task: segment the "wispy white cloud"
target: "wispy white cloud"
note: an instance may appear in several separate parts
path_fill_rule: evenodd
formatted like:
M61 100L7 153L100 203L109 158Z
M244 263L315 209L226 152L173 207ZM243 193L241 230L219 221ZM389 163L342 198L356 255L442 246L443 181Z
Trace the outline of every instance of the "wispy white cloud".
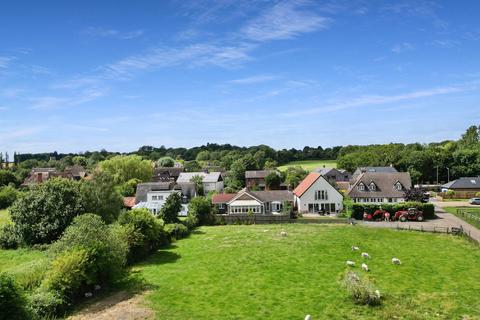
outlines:
M36 110L47 110L63 108L77 106L97 99L105 95L105 89L92 89L92 88L83 91L72 96L48 96L34 97L29 99L30 103L29 108Z
M365 95L355 98L334 102L329 102L322 106L317 107L294 112L289 112L282 115L285 116L300 116L324 113L325 112L333 112L345 109L373 106L374 105L381 105L430 97L441 95L451 94L459 92L478 90L480 85L477 81L464 84L449 86L433 88L394 95Z
M455 40L445 39L439 39L431 42L429 43L432 45L443 48L452 48L457 46L461 43Z
M3 69L7 68L10 64L15 58L14 57L0 56L0 69Z
M414 46L410 43L406 42L402 42L393 46L391 50L395 53L401 53L414 50Z
M264 82L268 82L274 80L279 79L279 76L271 75L257 75L249 77L248 77L230 80L228 83L235 84L246 85L251 84L255 84Z
M145 30L141 29L130 31L125 32L110 28L96 27L89 27L82 31L82 34L94 37L110 38L114 38L122 40L127 40L137 38L142 36L145 32Z
M311 10L303 8L307 2L303 1L291 1L289 2L282 2L277 4L258 17L246 24L242 29L242 33L244 38L254 41L263 41L289 39L297 36L301 34L315 31L327 28L332 19L318 15Z

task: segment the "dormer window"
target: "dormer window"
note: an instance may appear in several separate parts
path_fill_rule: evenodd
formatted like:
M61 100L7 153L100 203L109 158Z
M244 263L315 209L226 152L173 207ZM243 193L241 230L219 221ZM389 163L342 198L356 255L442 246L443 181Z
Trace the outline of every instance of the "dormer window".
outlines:
M376 186L374 182L371 182L369 186L369 190L372 191L376 191Z
M359 191L364 191L365 189L365 185L362 183L360 183L357 188L358 188Z
M399 191L403 190L402 189L402 184L400 182L396 182L395 185L395 189Z

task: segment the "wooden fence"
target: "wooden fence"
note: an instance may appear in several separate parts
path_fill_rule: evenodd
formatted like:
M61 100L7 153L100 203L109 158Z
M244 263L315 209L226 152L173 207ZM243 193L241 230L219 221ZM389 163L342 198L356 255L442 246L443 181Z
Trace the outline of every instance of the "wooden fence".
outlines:
M441 226L415 225L413 226L409 224L406 225L397 223L396 228L398 230L402 230L417 231L424 232L443 233L455 235L462 236L474 243L479 244L477 240L471 237L470 231L464 229L461 225L458 227L445 227Z

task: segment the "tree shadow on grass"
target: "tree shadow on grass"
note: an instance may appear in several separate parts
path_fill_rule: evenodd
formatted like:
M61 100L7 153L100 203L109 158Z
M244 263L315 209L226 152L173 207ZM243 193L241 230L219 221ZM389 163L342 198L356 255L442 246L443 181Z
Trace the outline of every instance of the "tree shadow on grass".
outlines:
M161 264L174 263L179 259L182 257L178 253L171 251L177 247L175 245L171 245L168 247L164 248L157 251L151 255L145 260L135 265L138 266L161 265Z

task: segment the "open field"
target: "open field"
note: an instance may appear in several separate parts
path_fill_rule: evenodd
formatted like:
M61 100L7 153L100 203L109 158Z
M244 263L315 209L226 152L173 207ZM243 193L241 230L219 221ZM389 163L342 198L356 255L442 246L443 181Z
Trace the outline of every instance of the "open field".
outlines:
M286 170L289 167L296 166L300 166L304 169L310 172L313 171L318 168L324 167L336 168L337 166L336 160L307 160L303 161L294 161L282 166L278 167L279 170L282 171Z
M456 207L445 207L444 210L450 213L455 215L470 224L480 229L480 208L476 208ZM464 214L457 212L460 208L463 213Z
M292 224L288 225L237 226L202 227L188 238L177 242L170 248L161 250L142 263L133 268L134 274L144 279L151 291L146 297L147 303L156 313L158 319L302 319L308 313L315 319L450 319L476 319L480 317L478 266L480 259L480 249L465 240L456 236L347 226L330 226L311 224ZM353 260L358 263L354 270L362 275L360 253L351 251L351 245L357 245L372 256L367 262L370 268L369 277L374 280L384 299L381 307L366 307L353 304L342 285L342 277L346 269L345 260ZM391 257L398 257L402 262L401 266L391 265ZM287 237L279 236L282 229L288 233Z
M32 262L40 260L46 257L46 253L38 250L26 249L18 249L16 250L0 250L0 272L12 272L14 273L20 269L24 266Z
M0 210L0 226L2 226L7 223L11 223L10 216L7 210Z

